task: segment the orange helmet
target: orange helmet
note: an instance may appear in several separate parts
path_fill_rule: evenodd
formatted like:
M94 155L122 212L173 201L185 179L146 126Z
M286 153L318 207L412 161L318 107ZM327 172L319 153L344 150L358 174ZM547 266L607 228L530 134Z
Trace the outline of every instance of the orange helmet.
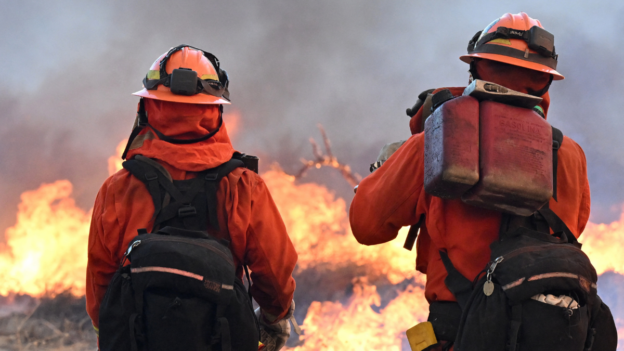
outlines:
M554 36L543 28L539 20L530 18L525 12L518 14L505 14L491 23L482 31L477 32L468 44L468 54L459 58L466 63L471 63L474 58L481 58L505 63L551 74L554 80L561 80L565 77L556 71L558 56L555 51L554 42Z
M180 45L172 48L167 52L159 57L152 65L143 81L143 89L133 94L141 97L174 102L198 104L230 104L228 87L229 81L227 72L221 69L219 61L214 55L200 49L187 45Z

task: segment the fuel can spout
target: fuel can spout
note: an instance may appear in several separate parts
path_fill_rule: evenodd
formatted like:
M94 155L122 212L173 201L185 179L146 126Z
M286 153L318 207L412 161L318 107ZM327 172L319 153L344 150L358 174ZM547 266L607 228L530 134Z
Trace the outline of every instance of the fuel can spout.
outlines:
M463 96L471 96L481 101L489 100L505 104L524 108L531 109L538 105L542 102L542 98L512 90L498 84L482 80L476 79L464 90Z

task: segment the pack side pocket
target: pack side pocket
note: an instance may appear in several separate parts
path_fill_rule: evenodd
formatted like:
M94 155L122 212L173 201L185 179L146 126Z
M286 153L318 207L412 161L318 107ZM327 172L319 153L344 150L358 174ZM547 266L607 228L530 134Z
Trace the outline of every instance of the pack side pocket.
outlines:
M144 315L147 345L146 349L152 351L185 350L210 350L213 325L216 311L216 305L208 302L204 299L164 289L150 289L144 293Z
M594 314L592 322L592 327L595 331L594 338L591 348L592 351L616 351L618 344L618 333L613 316L608 306L597 296L598 303L594 308L599 309Z
M232 350L249 351L254 351L258 349L259 333L259 327L258 322L254 313L253 306L245 287L240 279L235 278L234 287L234 295L231 302L226 310L225 315L229 322L232 335Z
M100 329L99 346L101 351L122 351L131 349L131 341L133 337L130 333L129 318L135 309L131 279L129 274L130 270L130 266L126 266L119 269L114 275L105 294L100 307L100 312L99 325Z
M589 316L587 306L583 306L576 309L568 309L556 306L530 299L522 303L522 323L520 329L520 333L519 342L521 350L544 351L583 351L589 323Z

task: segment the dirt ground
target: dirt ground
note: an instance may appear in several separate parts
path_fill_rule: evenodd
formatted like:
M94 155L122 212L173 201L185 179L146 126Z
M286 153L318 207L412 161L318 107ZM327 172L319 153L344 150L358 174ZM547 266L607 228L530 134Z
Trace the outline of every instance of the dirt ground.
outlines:
M57 351L73 351L96 350L96 337L89 318L85 310L85 299L74 297L67 293L59 295L54 298L33 299L26 296L12 297L9 305L5 300L0 309L0 351L17 351L34 350ZM11 306L13 311L7 309L6 306Z

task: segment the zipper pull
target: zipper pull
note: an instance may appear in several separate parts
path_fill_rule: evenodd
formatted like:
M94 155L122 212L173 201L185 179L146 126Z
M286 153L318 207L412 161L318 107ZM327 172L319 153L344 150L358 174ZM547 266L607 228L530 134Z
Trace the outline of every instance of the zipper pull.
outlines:
M484 283L483 290L484 294L489 297L493 294L494 290L494 284L491 280L493 274L498 264L502 262L504 258L501 256L499 256L491 264L487 271L487 273L486 282Z
M124 265L128 257L133 249L134 248L140 245L141 241L142 240L136 240L136 241L132 243L130 247L129 247L124 255L119 267L120 270Z
M129 256L133 249L141 244L141 240L136 240L138 241L133 242L131 246L128 249L124 256L125 257Z

